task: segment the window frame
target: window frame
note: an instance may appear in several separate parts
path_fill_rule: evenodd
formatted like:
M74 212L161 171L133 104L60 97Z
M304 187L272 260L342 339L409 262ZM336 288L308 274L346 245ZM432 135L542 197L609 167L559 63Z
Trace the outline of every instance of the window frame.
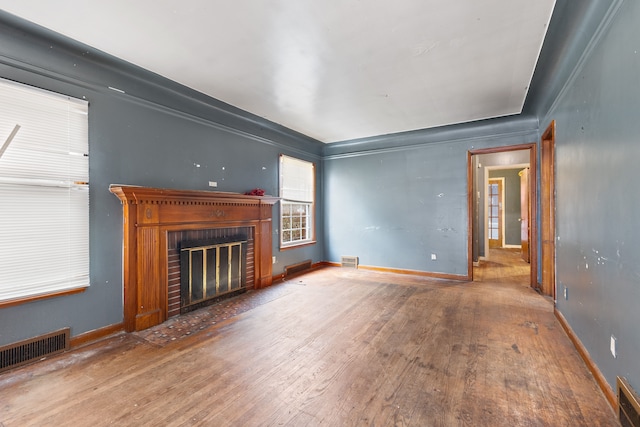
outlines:
M1 251L0 274L6 275L0 282L0 308L38 300L83 292L90 286L89 227L89 139L88 122L89 106L88 101L5 79L0 79L0 91L7 101L0 104L4 119L0 121L0 167L0 198L20 207L2 212L3 222L10 223L11 227L0 227L0 234L7 242L16 241L16 229L33 233L40 228L38 244L26 238L7 251ZM19 273L20 257L32 260L28 275Z
M283 154L280 154L279 161L279 185L280 209L279 218L280 222L279 245L281 250L291 249L314 244L316 243L315 224L316 175L316 166L314 162ZM286 179L284 175L285 168L283 164L288 159L293 162L298 162L306 164L310 167L310 182L311 186L310 191L311 200L298 200L286 197L284 187ZM306 208L306 212L300 218L299 225L295 227L292 226L294 221L292 213L289 208L295 205L302 205ZM302 234L305 234L304 238L292 239L285 240L285 236L287 232L294 233L298 231ZM292 225L284 229L287 222ZM289 216L289 221L286 221L285 215Z

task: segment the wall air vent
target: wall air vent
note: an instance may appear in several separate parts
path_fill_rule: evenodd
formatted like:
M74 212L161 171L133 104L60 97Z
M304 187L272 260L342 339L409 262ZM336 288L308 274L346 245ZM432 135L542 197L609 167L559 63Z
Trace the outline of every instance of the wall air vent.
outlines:
M70 328L65 328L60 330L36 337L15 343L10 344L0 347L0 372L40 360L44 357L63 352L70 348Z
M347 268L353 268L357 269L358 267L358 257L354 256L342 256L341 259L341 266Z
M288 277L294 274L301 273L305 271L310 270L312 266L312 261L313 260L309 259L293 265L286 266L284 270L284 277Z
M617 381L618 409L619 417L622 427L640 427L640 398L635 390L631 388L626 379L618 376Z

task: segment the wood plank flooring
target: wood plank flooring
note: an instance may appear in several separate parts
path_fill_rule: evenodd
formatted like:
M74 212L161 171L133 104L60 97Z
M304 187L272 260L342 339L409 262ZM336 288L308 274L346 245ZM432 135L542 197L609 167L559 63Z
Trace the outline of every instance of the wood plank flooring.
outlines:
M121 334L39 363L0 374L0 426L363 426L617 426L615 415L554 316L552 303L524 284L528 274L510 260L494 267L477 269L474 282L459 282L328 267L279 284L278 297L188 336L160 345L135 334Z

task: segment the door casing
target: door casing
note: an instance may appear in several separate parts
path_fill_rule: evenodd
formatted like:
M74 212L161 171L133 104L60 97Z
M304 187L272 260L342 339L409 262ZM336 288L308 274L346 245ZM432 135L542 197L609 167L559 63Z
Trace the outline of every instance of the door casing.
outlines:
M541 236L541 275L540 286L542 294L551 296L556 300L555 267L556 267L555 258L556 248L555 243L556 239L555 234L555 137L556 123L554 119L549 125L541 137L541 153L540 176L541 184L540 188Z

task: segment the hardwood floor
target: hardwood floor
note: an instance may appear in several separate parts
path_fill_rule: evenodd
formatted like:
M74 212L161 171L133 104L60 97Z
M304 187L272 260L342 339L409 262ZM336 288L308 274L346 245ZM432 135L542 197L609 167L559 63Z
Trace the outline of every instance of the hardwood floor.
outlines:
M530 264L523 260L520 253L520 249L514 249L494 248L489 250L489 259L481 261L480 266L474 268L474 281L479 281L491 283L504 283L529 287L530 285Z
M0 374L0 426L252 426L617 426L616 416L554 316L552 303L524 285L513 265L496 274L492 269L478 270L475 282L432 280L420 277L327 267L276 285L279 297L185 337L160 345L135 334L121 334L27 367Z

